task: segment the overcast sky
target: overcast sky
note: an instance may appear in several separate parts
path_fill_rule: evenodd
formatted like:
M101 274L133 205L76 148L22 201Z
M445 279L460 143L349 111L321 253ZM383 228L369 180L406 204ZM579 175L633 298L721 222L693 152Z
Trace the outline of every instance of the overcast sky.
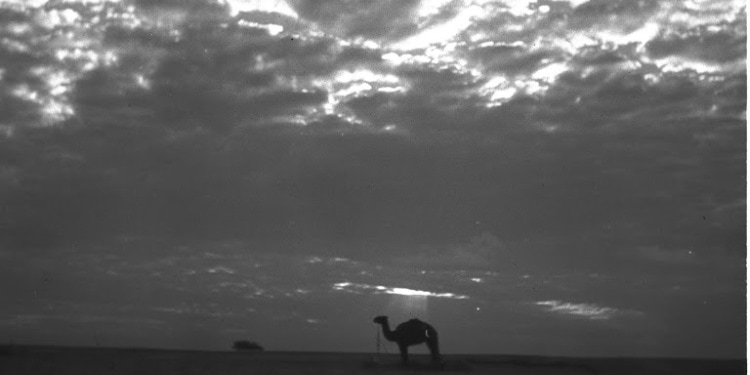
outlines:
M445 353L745 357L746 127L746 14L743 0L439 1L142 0L119 2L100 0L1 0L0 17L0 340L12 343L229 349L233 340L248 339L275 350L374 351L374 315L388 314L394 323L417 316L438 328Z

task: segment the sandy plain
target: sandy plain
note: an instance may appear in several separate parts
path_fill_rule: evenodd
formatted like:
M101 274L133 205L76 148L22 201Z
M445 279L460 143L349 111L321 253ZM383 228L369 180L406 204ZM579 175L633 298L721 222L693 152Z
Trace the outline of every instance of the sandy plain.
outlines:
M9 375L44 374L71 375L101 375L138 374L143 375L202 374L206 375L253 374L422 374L429 373L452 374L523 374L530 375L553 374L724 374L746 374L746 360L676 359L642 358L581 358L502 355L445 355L445 364L441 369L431 366L427 355L415 355L411 357L412 364L407 367L400 366L397 355L392 354L376 356L370 353L259 352L222 352L134 349L15 346L0 349L0 374Z

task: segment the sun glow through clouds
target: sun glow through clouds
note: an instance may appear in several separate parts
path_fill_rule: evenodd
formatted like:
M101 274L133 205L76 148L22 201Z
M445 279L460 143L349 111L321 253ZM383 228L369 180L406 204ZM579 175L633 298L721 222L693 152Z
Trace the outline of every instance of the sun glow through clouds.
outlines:
M361 294L366 291L377 294L388 294L405 296L410 297L428 297L454 299L468 299L469 296L451 293L442 293L398 287L390 287L375 285L346 282L341 282L333 285L332 288L335 290L351 292L357 294Z
M271 1L267 0L223 0L223 2L229 6L231 16L236 16L242 12L260 11L265 12L275 12L296 19L300 17L287 2L283 0L275 0Z

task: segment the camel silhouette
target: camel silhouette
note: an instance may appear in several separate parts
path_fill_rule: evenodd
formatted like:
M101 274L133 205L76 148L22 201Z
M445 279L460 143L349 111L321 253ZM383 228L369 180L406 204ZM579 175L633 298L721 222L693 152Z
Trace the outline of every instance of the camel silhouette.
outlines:
M373 322L381 325L384 337L389 341L397 343L401 354L402 364L406 365L408 362L408 347L424 343L428 346L432 357L432 362L438 364L442 363L442 359L439 350L437 331L429 324L416 319L412 319L397 326L395 330L391 330L387 316L378 316L374 318Z

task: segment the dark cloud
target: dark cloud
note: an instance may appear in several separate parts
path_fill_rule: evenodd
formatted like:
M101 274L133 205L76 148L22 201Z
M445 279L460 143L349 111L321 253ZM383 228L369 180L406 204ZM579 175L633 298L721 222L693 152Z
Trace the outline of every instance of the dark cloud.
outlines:
M500 45L496 46L482 47L474 49L470 53L471 57L481 63L487 69L493 71L499 71L505 74L514 75L522 73L530 73L535 71L539 68L543 60L547 62L556 55L553 51L538 50L530 52L528 46Z
M661 7L658 1L652 0L627 1L621 0L613 1L601 0L590 0L575 8L571 16L570 25L577 28L606 27L610 27L627 33L637 30L643 26L641 21L644 15L651 14L658 11Z
M717 32L709 32L705 26L701 28L696 32L685 35L672 35L650 41L646 46L649 53L653 58L662 58L672 56L678 56L700 61L723 63L732 62L745 57L745 51L746 37L739 22L735 27Z
M361 37L377 40L381 39L390 40L406 36L416 31L417 27L413 20L414 8L420 3L416 1L389 1L374 3L367 1L345 0L308 1L290 1L290 3L300 15L301 18L314 22L320 28L336 35L351 37Z

